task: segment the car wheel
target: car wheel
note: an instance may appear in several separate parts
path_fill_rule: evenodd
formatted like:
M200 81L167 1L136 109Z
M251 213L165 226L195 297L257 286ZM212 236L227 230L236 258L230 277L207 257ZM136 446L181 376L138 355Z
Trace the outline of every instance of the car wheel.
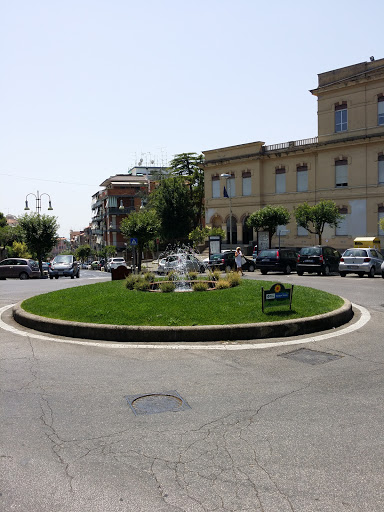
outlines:
M25 272L21 272L19 276L20 281L21 280L25 280L29 279L29 275Z
M267 275L267 270L261 270L261 274L263 275Z
M325 265L324 269L323 270L323 275L325 276L329 276L330 274L330 269L328 265Z
M375 268L373 267L371 267L369 271L368 276L370 278L374 278L375 274Z
M55 279L59 279L59 276L55 276Z
M51 280L53 280L53 276L49 276Z
M291 269L290 265L286 265L284 272L284 274L289 274L291 273Z
M340 276L343 277L347 276L346 275L346 272L340 272Z
M248 271L253 272L255 271L255 268L253 264L250 264L248 270Z
M382 275L381 273L383 280L384 278L384 271L382 271Z
M363 272L359 272L358 275L360 278L364 277L364 273Z
M303 273L305 272L301 271L297 271L297 275L299 276L303 276Z

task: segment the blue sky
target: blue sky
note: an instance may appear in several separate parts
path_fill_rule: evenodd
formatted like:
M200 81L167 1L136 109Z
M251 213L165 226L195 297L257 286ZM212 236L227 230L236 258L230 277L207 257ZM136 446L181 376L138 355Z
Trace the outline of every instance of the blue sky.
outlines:
M141 0L65 0L20 0L12 2L1 0L0 5L0 59L2 74L0 86L0 212L22 216L26 194L49 193L60 226L59 235L69 237L69 229L82 230L91 220L91 198L103 180L112 175L126 172L140 160L165 165L176 153L195 152L260 140L270 144L317 136L317 99L308 92L317 86L317 74L368 60L372 54L377 59L384 57L383 40L384 1L380 0L341 0L316 3L304 1L210 0ZM42 212L48 206L44 197Z

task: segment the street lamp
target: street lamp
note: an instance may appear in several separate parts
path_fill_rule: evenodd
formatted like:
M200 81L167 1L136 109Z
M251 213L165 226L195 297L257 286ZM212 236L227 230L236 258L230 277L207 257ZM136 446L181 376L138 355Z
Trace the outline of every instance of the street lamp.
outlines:
M44 195L48 196L49 200L49 204L48 209L49 211L53 210L53 208L51 204L51 199L49 194L45 193L44 193L40 195L38 190L37 195L33 193L31 193L27 194L25 201L25 206L24 210L30 210L29 206L28 205L28 199L27 199L29 195L33 195L35 197L36 201L36 211L40 216L41 208L41 199Z
M231 185L230 181L228 186L228 180L232 178L232 174L224 173L220 175L221 177L226 179L226 185L228 193L229 202L230 220L230 250L232 250L232 213L231 194Z

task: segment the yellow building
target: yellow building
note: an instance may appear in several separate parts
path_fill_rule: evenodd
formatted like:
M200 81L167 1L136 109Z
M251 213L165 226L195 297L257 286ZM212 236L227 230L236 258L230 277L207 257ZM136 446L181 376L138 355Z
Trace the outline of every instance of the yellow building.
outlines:
M323 234L323 243L341 249L353 247L354 237L379 236L383 248L384 233L379 226L379 219L384 217L384 59L369 61L324 73L318 75L318 87L310 92L318 98L318 137L267 146L262 141L205 151L205 190L206 224L210 226L221 226L227 233L227 244L230 240L230 226L232 226L232 243L246 248L251 246L257 235L247 228L245 222L251 213L267 205L283 205L292 213L289 225L279 227L281 246L300 247L318 243L316 237L296 225L293 213L294 207L306 201L311 205L323 199L332 199L345 217L337 229L327 226ZM274 236L272 246L279 245L278 235ZM224 186L230 198L224 197ZM261 233L259 241L265 239Z

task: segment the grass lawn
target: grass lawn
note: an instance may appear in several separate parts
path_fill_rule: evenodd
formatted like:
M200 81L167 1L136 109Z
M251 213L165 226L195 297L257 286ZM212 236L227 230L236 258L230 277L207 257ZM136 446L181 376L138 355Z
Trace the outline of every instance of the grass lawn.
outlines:
M26 300L21 305L25 311L38 315L58 319L101 324L162 326L215 325L264 322L306 317L328 312L341 307L344 301L338 296L310 288L294 285L292 311L289 310L289 306L269 307L263 314L261 304L261 287L268 288L277 281L260 281L242 280L240 286L224 290L217 290L202 292L172 293L155 293L127 290L124 285L124 281L113 281L77 287L36 296Z

